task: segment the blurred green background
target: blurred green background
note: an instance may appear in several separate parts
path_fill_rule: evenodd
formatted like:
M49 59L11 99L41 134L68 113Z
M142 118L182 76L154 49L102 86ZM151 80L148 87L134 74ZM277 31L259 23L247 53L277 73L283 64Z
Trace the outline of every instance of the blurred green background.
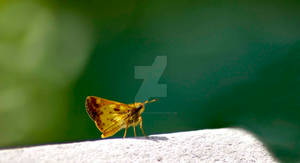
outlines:
M126 103L132 103L143 81L134 78L134 66L151 66L156 56L167 56L167 66L159 82L168 86L167 96L148 106L143 116L145 133L150 134L225 127L241 127L250 131L263 141L270 151L283 162L295 162L300 160L300 15L300 1L238 1L234 0L218 1L170 1L119 0L107 1L72 1L46 0L34 1L0 0L0 147L5 148L18 146L78 141L100 138L100 133L86 113L84 104L86 96L93 95ZM123 130L114 136L122 137ZM129 136L133 135L130 128Z

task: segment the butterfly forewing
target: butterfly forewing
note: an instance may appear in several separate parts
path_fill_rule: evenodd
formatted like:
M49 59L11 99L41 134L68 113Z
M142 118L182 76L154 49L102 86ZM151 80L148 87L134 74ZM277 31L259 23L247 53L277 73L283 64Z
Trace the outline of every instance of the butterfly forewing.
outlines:
M132 108L127 105L122 103L104 99L99 97L92 96L88 96L86 100L86 109L90 117L94 120L97 127L102 133L101 137L103 138L108 137L113 135L121 129L127 126L126 125L125 119L126 120L131 109Z

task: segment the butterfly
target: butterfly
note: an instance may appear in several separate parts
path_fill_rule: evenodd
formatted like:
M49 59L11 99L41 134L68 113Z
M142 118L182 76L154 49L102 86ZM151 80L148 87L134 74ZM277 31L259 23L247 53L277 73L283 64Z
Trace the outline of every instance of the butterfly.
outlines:
M145 104L151 103L157 101L157 98L150 101L146 100L145 102L136 102L132 104L126 104L94 96L87 96L85 106L86 106L86 110L89 116L95 123L97 127L102 133L101 138L106 138L112 136L125 127L125 130L123 138L125 138L127 133L127 129L132 126L134 130L134 136L136 136L136 132L135 127L140 124L140 128L144 136L146 136L143 129L143 120L141 116L145 109Z

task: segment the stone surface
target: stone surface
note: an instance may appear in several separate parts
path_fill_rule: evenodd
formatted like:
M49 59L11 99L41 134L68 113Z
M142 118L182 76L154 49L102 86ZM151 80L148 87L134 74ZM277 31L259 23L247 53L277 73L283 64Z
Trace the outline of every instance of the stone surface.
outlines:
M146 138L142 137L121 139L123 138L106 139L63 144L45 145L13 149L0 150L0 162L6 163L13 162L28 162L32 163L36 162L40 163L45 162L227 162L231 163L238 162L261 162L265 163L272 162L277 162L265 148L262 143L249 133L241 129L236 129L228 128L226 129L200 130L198 131L182 132L157 135L152 135Z

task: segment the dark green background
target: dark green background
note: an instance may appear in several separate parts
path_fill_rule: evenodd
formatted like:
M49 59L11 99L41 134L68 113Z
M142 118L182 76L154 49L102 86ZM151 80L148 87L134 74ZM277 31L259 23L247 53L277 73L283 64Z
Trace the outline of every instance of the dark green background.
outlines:
M194 1L143 1L139 0L125 1L51 1L0 1L0 71L1 75L0 94L0 144L2 148L18 146L77 141L100 138L100 133L87 115L84 105L86 96L93 95L126 103L132 103L143 81L134 78L134 66L151 66L156 56L167 56L167 66L160 80L161 84L167 84L168 89L167 96L148 106L143 116L145 133L151 134L225 127L241 127L250 131L266 144L276 157L285 162L300 161L300 98L300 3L295 1ZM119 132L115 137L121 137L124 132ZM133 136L130 128L129 136Z

